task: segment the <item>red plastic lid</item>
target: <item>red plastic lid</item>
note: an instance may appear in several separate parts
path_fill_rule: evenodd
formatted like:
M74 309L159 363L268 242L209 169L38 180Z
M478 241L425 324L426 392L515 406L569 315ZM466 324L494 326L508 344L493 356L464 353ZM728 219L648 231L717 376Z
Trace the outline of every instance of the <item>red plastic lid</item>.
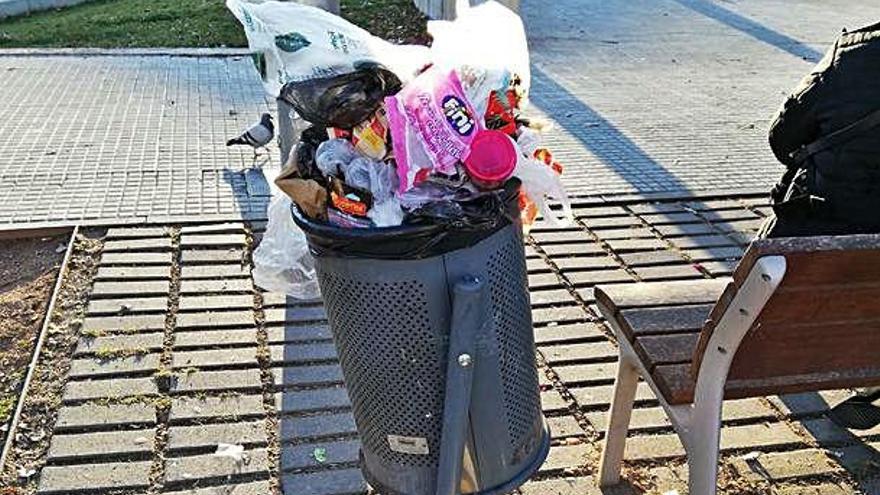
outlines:
M465 168L472 178L484 182L499 182L504 181L512 175L517 163L517 152L513 140L503 132L495 130L483 130L476 136L471 144L470 152L464 162Z

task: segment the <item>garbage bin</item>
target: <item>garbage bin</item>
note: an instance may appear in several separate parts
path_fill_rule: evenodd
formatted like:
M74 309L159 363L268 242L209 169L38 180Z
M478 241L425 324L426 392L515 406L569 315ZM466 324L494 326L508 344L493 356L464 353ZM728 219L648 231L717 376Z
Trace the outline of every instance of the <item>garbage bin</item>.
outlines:
M535 473L548 454L550 437L541 409L524 249L514 187L505 202L509 212L494 225L472 230L432 225L365 230L337 228L307 220L294 208L294 218L305 231L315 258L319 282L362 444L361 467L368 482L383 495L501 494L513 490Z

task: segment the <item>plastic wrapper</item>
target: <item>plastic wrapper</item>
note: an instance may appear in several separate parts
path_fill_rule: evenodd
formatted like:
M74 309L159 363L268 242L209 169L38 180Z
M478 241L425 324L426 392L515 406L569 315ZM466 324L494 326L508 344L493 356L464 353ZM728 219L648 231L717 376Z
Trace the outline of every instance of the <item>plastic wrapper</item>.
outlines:
M386 98L386 107L394 148L394 155L398 166L399 190L404 192L425 179L429 173L456 174L456 165L467 158L471 144L479 132L483 130L482 115L478 115L465 94L455 71L445 72L432 68L420 75L396 95ZM428 161L423 160L419 155L426 155Z
M277 195L272 198L268 211L268 222L267 229L259 245L253 254L254 269L253 276L256 285L266 290L283 293L295 298L304 300L317 299L320 295L314 260L310 253L306 237L294 221L291 212L291 199L284 195Z
M412 45L395 45L379 38L337 16L320 9L293 2L283 2L259 0L227 0L226 5L242 24L266 91L272 97L280 96L282 87L289 83L316 80L332 80L337 77L354 73L369 67L385 67L396 75L399 80L405 83L430 61L430 52L427 47Z
M521 99L526 101L530 85L530 65L526 33L521 19L515 12L496 2L489 1L470 8L468 0L458 0L457 7L458 17L453 21L430 21L427 28L433 39L431 51L435 64L445 69L455 69L459 74L467 94L481 115L486 113L489 93L494 90L506 91L513 81L517 81Z
M362 157L357 157L342 168L346 183L351 186L369 191L376 202L381 202L390 198L394 195L397 183L396 171L393 167L383 162L378 162Z
M398 199L392 196L380 202L374 202L373 207L368 211L368 216L376 227L384 228L385 227L393 227L401 225L405 219L405 215Z
M317 167L325 176L334 176L338 177L342 175L343 168L348 166L353 160L360 157L350 141L343 139L331 139L320 144L317 149L315 159Z
M535 203L543 218L556 226L569 226L574 218L570 201L558 175L551 167L534 159L522 155L513 174L522 181L522 187L529 200ZM562 216L557 215L549 206L547 199L558 201L562 206Z

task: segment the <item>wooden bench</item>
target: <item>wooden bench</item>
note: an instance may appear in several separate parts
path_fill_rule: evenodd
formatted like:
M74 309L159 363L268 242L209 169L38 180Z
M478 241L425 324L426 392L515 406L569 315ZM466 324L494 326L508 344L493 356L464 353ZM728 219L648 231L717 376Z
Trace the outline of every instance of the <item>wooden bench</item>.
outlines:
M649 384L667 413L688 454L690 495L716 494L722 400L880 384L880 235L860 235L757 240L749 247L731 279L651 283L598 287L595 292L599 307L616 333L620 348L620 359L602 461L600 482L604 487L618 483L633 403L639 376Z

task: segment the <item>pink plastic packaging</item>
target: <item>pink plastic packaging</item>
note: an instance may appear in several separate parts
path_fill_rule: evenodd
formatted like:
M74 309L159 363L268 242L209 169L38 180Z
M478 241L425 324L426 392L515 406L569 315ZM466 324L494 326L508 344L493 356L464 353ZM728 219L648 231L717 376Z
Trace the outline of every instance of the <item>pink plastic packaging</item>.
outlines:
M456 172L456 164L467 159L473 141L484 128L471 103L467 98L455 71L443 72L433 66L404 87L398 94L385 99L389 123L398 170L400 192L405 192L425 179L432 172L451 175Z
M495 130L484 130L479 133L473 141L469 155L464 162L465 167L474 184L485 190L497 189L508 179L513 175L518 159L518 153L513 140L503 132Z

